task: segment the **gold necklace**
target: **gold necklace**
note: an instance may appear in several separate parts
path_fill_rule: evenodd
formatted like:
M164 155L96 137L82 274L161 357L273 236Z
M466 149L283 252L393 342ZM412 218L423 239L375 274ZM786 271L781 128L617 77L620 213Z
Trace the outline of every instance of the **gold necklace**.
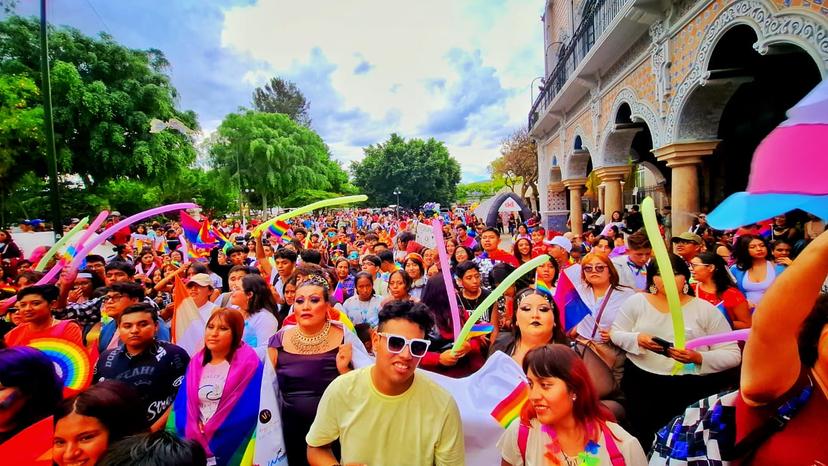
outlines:
M320 332L314 335L307 335L303 333L301 329L297 326L291 336L290 339L297 353L302 354L314 354L319 353L321 348L327 343L331 325L330 321L328 319Z

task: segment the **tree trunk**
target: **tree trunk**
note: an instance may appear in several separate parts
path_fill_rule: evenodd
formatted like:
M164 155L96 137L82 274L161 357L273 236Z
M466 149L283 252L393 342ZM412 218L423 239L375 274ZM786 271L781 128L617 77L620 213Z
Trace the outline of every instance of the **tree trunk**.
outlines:
M266 192L263 191L261 195L262 197L262 211L267 217L268 207L267 196Z

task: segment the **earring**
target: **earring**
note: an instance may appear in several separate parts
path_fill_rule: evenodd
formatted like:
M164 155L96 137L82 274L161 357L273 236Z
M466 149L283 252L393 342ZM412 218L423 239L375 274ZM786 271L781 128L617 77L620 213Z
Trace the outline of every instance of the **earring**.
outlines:
M577 399L577 395L575 394L573 394L571 398L574 402Z
M657 294L657 287L653 284L654 285L650 285L650 286L648 289L648 291L652 294Z
M688 294L689 290L689 286L688 283L685 282L685 283L682 289L683 293L684 294Z

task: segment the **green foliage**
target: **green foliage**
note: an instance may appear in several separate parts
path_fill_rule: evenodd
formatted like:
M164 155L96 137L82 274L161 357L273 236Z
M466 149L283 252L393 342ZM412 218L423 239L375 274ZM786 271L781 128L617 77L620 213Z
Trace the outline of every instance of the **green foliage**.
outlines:
M326 191L307 189L300 189L289 196L281 203L283 207L300 207L318 201L338 197L342 194Z
M285 114L294 121L306 127L310 127L311 121L309 114L309 103L301 91L294 83L279 77L274 77L264 87L256 88L253 94L253 106L255 110L267 113L278 113Z
M134 180L157 181L190 164L195 159L195 152L188 138L176 132L166 131L156 134L149 134L149 121L153 118L164 120L175 117L191 128L198 128L194 112L180 112L175 107L176 91L170 83L169 77L162 72L168 63L161 52L155 49L147 51L129 49L117 43L105 33L98 38L87 37L76 29L61 27L49 30L54 122L59 170L63 173L79 174L87 188L95 188L120 177L129 177ZM0 75L18 74L40 84L39 25L36 19L13 16L0 23ZM39 102L30 102L29 107L39 106Z
M456 187L460 180L460 165L449 153L443 142L431 138L426 141L419 139L406 140L396 134L392 134L386 142L364 148L365 157L359 162L352 162L351 169L355 184L369 199L372 204L378 206L396 204L397 196L393 194L395 188L400 187L400 205L408 207L418 207L430 201L448 205L456 198Z
M20 75L0 75L0 186L8 187L26 172L35 170L42 174L45 170L43 154L43 112L40 104L40 93L33 79Z
M228 115L217 130L216 140L210 149L213 165L230 177L244 189L252 188L256 191L250 197L260 200L264 210L271 206L270 200L279 206L300 189L328 191L336 189L344 191L347 186L347 177L336 162L330 160L328 148L319 136L310 129L295 122L284 114L248 111Z
M492 196L502 189L506 184L504 178L499 176L492 180L462 184L457 186L457 201L460 203L473 203Z

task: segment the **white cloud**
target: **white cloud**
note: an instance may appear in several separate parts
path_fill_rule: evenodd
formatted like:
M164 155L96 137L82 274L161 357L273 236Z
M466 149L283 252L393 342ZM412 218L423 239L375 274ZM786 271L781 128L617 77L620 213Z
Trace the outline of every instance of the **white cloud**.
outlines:
M314 125L341 161L361 159L363 145L384 141L392 131L407 137L435 137L446 142L452 155L462 163L464 181L487 176L485 168L499 154L496 146L501 137L526 121L529 104L529 82L542 71L542 34L539 19L542 2L535 0L484 1L478 0L421 0L414 2L383 0L337 0L306 2L279 0L261 0L255 5L234 7L226 11L221 39L222 45L272 69L249 69L243 78L246 83L261 86L273 73L294 80L310 99Z

